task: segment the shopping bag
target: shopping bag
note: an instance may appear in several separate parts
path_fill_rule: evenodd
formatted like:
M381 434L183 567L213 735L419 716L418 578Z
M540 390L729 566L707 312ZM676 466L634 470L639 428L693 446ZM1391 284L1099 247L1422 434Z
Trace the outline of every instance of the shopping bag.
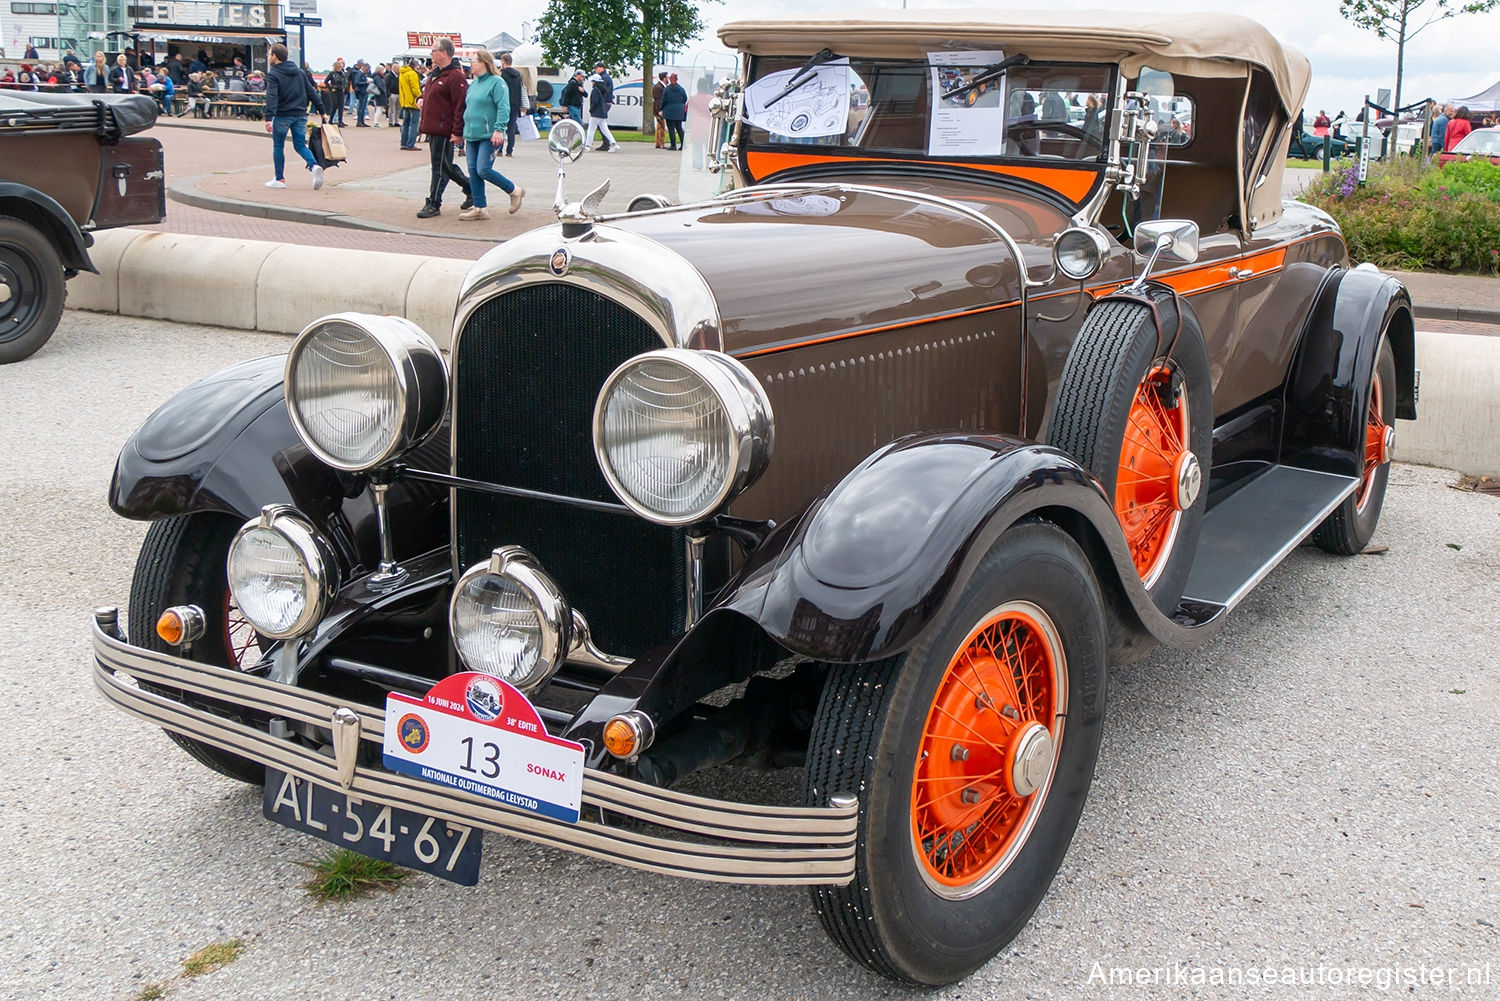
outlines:
M534 120L530 115L519 117L517 121L518 138L523 141L536 140L540 138L540 133Z
M321 126L321 140L324 157L331 162L339 162L347 160L347 151L339 129L336 125L329 123Z

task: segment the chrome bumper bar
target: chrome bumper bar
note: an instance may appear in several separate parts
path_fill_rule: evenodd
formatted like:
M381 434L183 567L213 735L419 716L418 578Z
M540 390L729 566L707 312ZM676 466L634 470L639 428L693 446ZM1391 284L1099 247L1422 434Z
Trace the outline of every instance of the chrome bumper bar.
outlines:
M361 739L381 743L386 719L383 710L133 646L96 620L93 625L94 681L107 700L127 712L163 728L335 789L341 786L364 798L644 870L709 881L751 884L846 884L853 879L858 806L778 807L734 803L671 791L593 769L585 773L582 798L585 817L592 807L714 842L661 837L587 820L572 825L503 806L493 801L374 767L355 766L347 785L337 761L301 744L141 688L136 681L241 706L259 713L333 730L333 714L352 711L359 718Z

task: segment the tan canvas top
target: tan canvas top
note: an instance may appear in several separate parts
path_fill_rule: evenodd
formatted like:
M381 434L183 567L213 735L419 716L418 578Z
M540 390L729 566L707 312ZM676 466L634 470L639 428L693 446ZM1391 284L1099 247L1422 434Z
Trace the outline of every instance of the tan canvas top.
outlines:
M1282 45L1259 22L1232 14L1100 11L999 10L972 8L947 10L865 10L815 17L734 21L721 27L718 34L725 45L756 55L812 54L825 46L844 56L918 59L941 48L1002 48L1008 53L1023 52L1037 60L1094 60L1120 63L1124 73L1132 78L1142 66L1192 76L1239 76L1252 64L1263 67L1272 75L1288 115L1293 117L1304 101L1310 75L1310 63L1299 51Z

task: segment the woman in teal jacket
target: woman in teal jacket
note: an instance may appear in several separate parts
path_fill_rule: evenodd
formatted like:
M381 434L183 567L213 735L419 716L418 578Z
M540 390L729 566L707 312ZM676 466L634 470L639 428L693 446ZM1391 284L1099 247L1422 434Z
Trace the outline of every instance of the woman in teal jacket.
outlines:
M474 55L472 66L473 78L466 92L463 135L467 149L467 157L473 207L461 213L459 219L465 221L488 220L486 182L493 183L509 195L509 213L515 213L520 208L525 191L492 168L497 150L505 142L505 132L510 113L508 87L498 72L492 54L481 48Z

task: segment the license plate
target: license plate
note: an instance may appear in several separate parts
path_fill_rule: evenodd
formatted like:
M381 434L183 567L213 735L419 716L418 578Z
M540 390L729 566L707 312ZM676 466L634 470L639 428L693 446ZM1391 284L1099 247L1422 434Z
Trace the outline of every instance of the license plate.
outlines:
M328 788L267 766L262 808L266 819L362 854L470 887L477 883L482 831Z
M557 820L575 824L579 820L584 768L583 744L550 736L538 713L522 693L499 678L472 672L453 675L440 681L421 700L393 692L387 697L383 760L387 768Z

